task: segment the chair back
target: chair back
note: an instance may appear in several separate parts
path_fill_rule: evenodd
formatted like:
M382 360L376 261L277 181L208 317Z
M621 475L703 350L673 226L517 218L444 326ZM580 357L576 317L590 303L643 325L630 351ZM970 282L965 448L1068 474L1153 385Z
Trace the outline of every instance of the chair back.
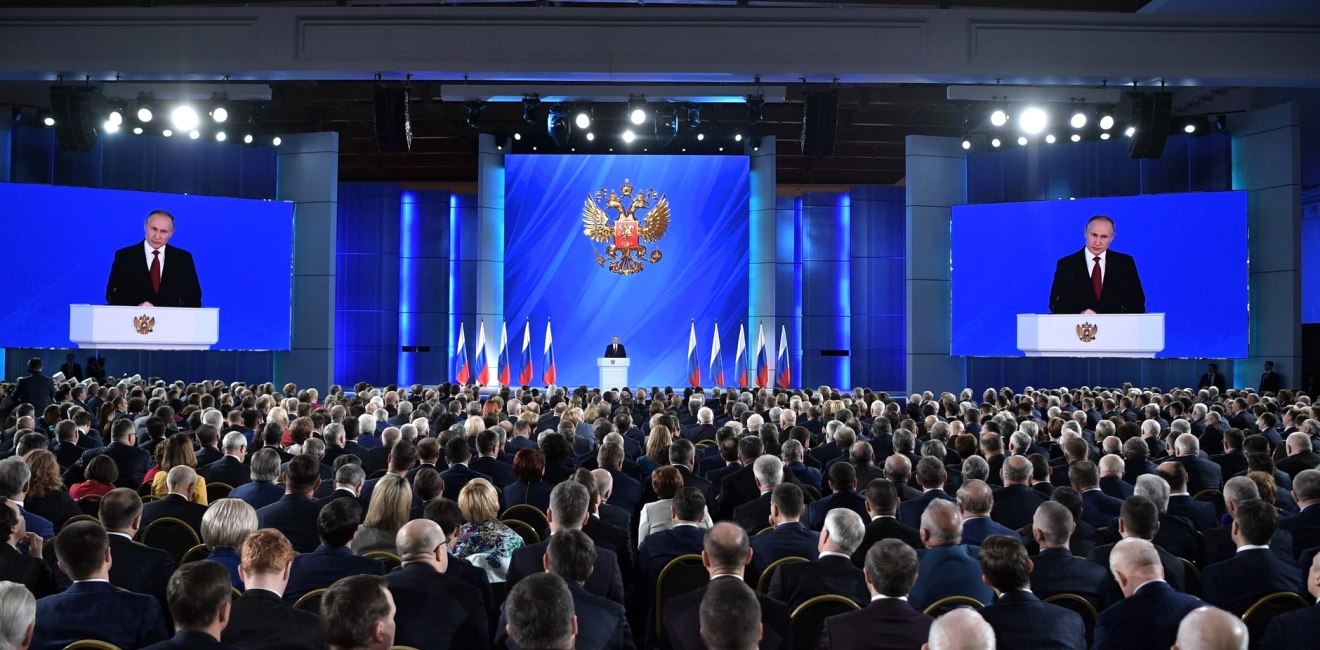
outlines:
M1215 507L1216 513L1214 524L1216 527L1220 526L1222 517L1226 512L1226 504L1223 495L1219 490L1211 488L1202 490L1193 496L1194 501L1210 503Z
M310 591L305 594L296 601L294 605L295 609L308 612L319 616L321 608L321 600L328 589L323 588Z
M1296 593L1288 592L1276 592L1263 597L1246 610L1242 618L1248 630L1248 650L1258 650L1272 619L1282 614L1309 607L1309 603Z
M231 600L237 600L242 597L243 593L236 587L231 587L232 592L231 596Z
M81 513L92 517L99 517L99 504L103 495L88 495L78 499L77 504Z
M208 503L213 503L218 500L228 497L234 488L227 484L219 482L211 483L208 482L206 488Z
M528 524L522 520L514 519L502 519L501 522L509 527L523 539L524 545L530 545L538 543L541 541L539 534Z
M1094 630L1098 617L1098 612L1094 605L1085 598L1077 594L1067 593L1059 593L1046 598L1044 602L1056 605L1077 613L1082 617L1085 626L1087 647L1091 646Z
M845 597L831 594L814 597L799 605L791 614L792 650L816 650L819 646L821 636L826 618L860 609L856 603Z
M121 650L118 646L104 641L87 639L76 641L64 647L63 650Z
M501 515L500 519L506 523L510 520L517 520L523 522L539 535L544 531L548 530L549 526L548 519L545 513L535 506L528 504L515 504L508 507Z
M820 490L815 487L811 485L806 484L802 484L801 487L811 498L813 500L820 500L822 497Z
M88 521L99 524L100 522L98 517L84 514L80 514L72 517L65 521L61 526L61 530L73 523L81 521Z
M190 525L183 521L172 517L163 517L152 522L138 534L139 540L142 544L169 552L177 564L181 564L184 556L193 548L202 542Z
M664 638L663 621L664 608L669 601L676 597L699 590L709 582L709 575L699 554L689 554L680 556L670 561L660 573L656 582L655 617L655 628L657 640Z
M976 599L965 596L957 595L944 598L937 601L928 606L924 611L925 614L936 618L955 609L964 608L980 609L985 606Z
M205 544L198 544L187 551L179 562L180 566L188 563L207 559L211 551L207 548Z
M402 566L401 558L396 554L385 551L371 551L363 554L363 557L379 560L385 564L387 573Z
M1201 594L1201 583L1199 570L1193 563L1188 560L1183 558L1178 558L1184 566L1184 592L1188 594L1199 598Z
M757 583L757 591L763 594L768 594L773 575L782 565L801 562L810 562L807 558L792 556L788 556L775 561L768 565L761 575Z
M378 479L382 477L387 473L387 469L381 469L375 471L370 474L369 479Z
M138 487L137 491L140 497L148 497L153 496L153 486L152 482L147 482L142 484Z

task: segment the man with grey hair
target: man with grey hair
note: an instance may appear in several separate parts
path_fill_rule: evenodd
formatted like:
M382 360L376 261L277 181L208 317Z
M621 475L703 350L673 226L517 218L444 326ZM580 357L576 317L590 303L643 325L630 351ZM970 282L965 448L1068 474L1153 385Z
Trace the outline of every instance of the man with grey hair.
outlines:
M1177 592L1165 580L1165 574L1159 553L1151 542L1137 538L1126 538L1115 544L1109 559L1110 569L1124 597L1113 603L1100 613L1094 632L1093 650L1140 650L1170 648L1176 641L1179 625L1186 614L1205 604L1195 597Z
M280 457L275 449L263 448L253 453L249 459L251 481L234 489L230 494L230 498L239 498L258 510L277 501L284 496L284 488L276 483L280 473Z
M920 534L924 549L919 551L920 564L917 580L908 599L915 609L922 610L940 599L955 595L967 596L985 604L992 602L994 593L983 581L981 569L977 558L979 549L962 543L963 521L956 505L945 500L932 500L920 517Z
M863 571L853 565L851 557L865 537L865 526L861 517L851 510L837 508L828 513L818 541L818 559L807 563L794 563L781 566L772 576L769 595L795 609L804 602L817 596L831 594L850 598L861 607L870 601Z
M1134 486L1123 480L1125 465L1123 458L1115 454L1107 454L1101 458L1098 467L1100 481L1099 488L1105 494L1113 498L1121 500L1125 499L1134 493Z
M891 454L885 460L883 469L885 478L893 483L897 491L898 497L905 502L922 496L923 492L908 484L912 471L912 462L907 456L900 454Z
M758 498L743 504L734 509L734 520L746 530L749 536L754 535L770 525L771 499L773 490L783 482L784 475L782 462L777 457L770 455L761 455L753 464L753 472L759 494Z
M340 498L347 498L358 499L366 479L365 474L360 464L345 461L334 471L333 490L329 495L317 500L316 504L318 513L333 501ZM443 490L443 483L441 479L441 490Z
M924 650L993 650L997 647L993 629L976 610L962 608L951 611L934 620L930 628L929 641L923 646Z
M385 580L397 606L395 644L415 647L489 648L489 630L487 616L478 589L446 574L449 558L445 535L437 523L428 519L417 519L407 523L396 533L395 544L403 567L386 575Z
M590 518L590 496L586 487L574 481L565 481L555 486L550 498L550 504L547 514L551 536L561 530L581 530ZM594 569L583 587L589 592L612 600L622 605L625 600L618 556L611 550L597 547ZM524 577L545 571L544 560L550 540L546 539L536 544L527 545L515 550L509 562L506 585L510 590Z
M1206 606L1195 609L1183 618L1178 628L1176 643L1172 646L1172 650L1248 650L1248 631L1244 622L1238 617L1221 609ZM1267 648L1290 647L1286 645L1262 645Z
M202 519L208 508L192 501L197 482L197 475L193 469L185 465L179 465L170 470L166 477L167 494L159 500L144 504L142 512L141 528L145 529L153 522L163 517L171 517L185 522L200 535Z
M31 472L25 461L20 457L11 457L0 462L0 496L9 499L17 505L24 520L27 531L37 534L44 540L49 540L55 537L54 525L50 521L25 509L23 503L30 486Z
M1075 526L1072 513L1064 504L1054 501L1047 501L1039 507L1033 520L1031 535L1041 550L1032 560L1030 582L1033 593L1043 599L1059 593L1073 593L1084 597L1098 609L1103 609L1106 597L1105 580L1107 573L1104 567L1075 556L1071 546Z
M1320 470L1312 470L1300 471L1293 481L1292 493L1301 511L1281 519L1279 526L1280 531L1287 531L1293 536L1294 551L1299 552L1305 549L1320 546L1320 507L1311 507L1320 504Z
M985 459L977 455L972 455L963 461L961 470L964 483L974 480L987 481L989 474L989 466Z
M960 487L956 495L958 507L963 520L963 543L973 546L980 546L984 539L992 535L1018 535L1015 531L996 522L991 516L996 500L989 485L980 480L969 480Z
M22 584L6 581L0 581L0 650L25 650L30 647L34 633L36 613L36 599Z
M1222 470L1218 464L1200 455L1199 443L1196 437L1188 432L1177 437L1174 444L1175 456L1169 460L1183 465L1187 473L1187 489L1190 494L1194 495L1204 490L1211 489L1217 490L1221 488L1223 483Z
M1001 476L1004 487L995 493L993 507L990 517L1010 530L1016 530L1030 525L1036 509L1046 498L1041 492L1033 488L1030 483L1033 472L1033 465L1025 456L1016 455L1006 458L1001 469Z
M1320 454L1315 454L1311 437L1307 434L1299 431L1289 434L1285 442L1287 457L1277 461L1277 469L1286 473L1291 477L1295 478L1301 471L1320 467Z
M713 410L705 406L701 406L696 413L696 424L690 427L683 433L683 437L694 444L703 440L716 440L716 434L717 428L714 424L714 414Z
M247 440L243 433L236 431L232 431L225 435L222 441L222 457L214 462L198 470L199 474L210 484L222 483L231 487L236 487L250 482L250 467L244 463L247 451Z

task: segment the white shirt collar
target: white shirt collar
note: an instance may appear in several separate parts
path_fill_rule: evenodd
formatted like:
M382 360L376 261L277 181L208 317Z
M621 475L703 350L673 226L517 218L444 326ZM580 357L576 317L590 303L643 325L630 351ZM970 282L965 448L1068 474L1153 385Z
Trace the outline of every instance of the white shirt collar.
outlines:
M878 600L887 599L906 601L909 600L907 596L896 597L892 597L881 594L872 595L871 602L874 602Z
M166 248L164 247L157 249L152 248L149 242L144 238L143 243L146 261L148 268L149 269L153 260L153 252L159 252L159 261L162 274L166 260Z
M1097 256L1088 249L1083 249L1085 250L1088 274L1093 273L1094 259ZM1099 264L1101 272L1102 281L1107 270L1107 250L1099 254L1100 261Z
M1237 549L1236 553L1240 553L1244 551L1251 550L1268 550L1270 546L1266 545L1251 545L1250 544L1241 546Z
M107 535L115 535L123 537L128 540L132 541L132 536L124 533L112 531L107 531Z
M851 560L850 556L843 553L837 552L828 551L824 551L819 553L818 557L823 558L829 556L836 556Z
M1133 590L1133 594L1137 593L1143 588L1148 585L1155 583L1161 583L1166 582L1162 579L1154 579L1142 583Z
M871 518L871 522L883 518L896 519L896 515L876 515Z

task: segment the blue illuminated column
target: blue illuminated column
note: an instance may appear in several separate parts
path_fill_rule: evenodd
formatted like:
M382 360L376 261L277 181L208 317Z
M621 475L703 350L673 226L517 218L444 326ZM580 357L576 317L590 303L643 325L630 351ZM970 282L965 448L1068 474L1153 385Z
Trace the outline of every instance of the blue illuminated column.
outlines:
M747 327L747 346L754 365L758 322L764 324L771 383L775 376L775 343L778 330L776 315L777 220L776 199L776 145L774 137L763 137L759 151L753 151L749 141L744 144L745 153L750 157L749 248L749 307ZM754 383L755 369L749 363L749 382ZM736 344L729 349L736 350Z
M778 339L781 324L787 328L791 363L791 385L795 387L802 386L802 344L801 333L802 311L802 257L801 234L801 199L794 197L777 197L776 252L776 289L775 294L777 319L774 329L775 356L777 361Z
M852 273L851 216L849 193L804 193L801 206L802 360L801 382L807 386L826 385L847 390L852 387L850 354L851 350L850 290Z
M487 361L493 380L497 371L499 337L504 298L504 154L496 148L493 135L482 134L479 141L478 176L478 193L474 203L460 196L451 212L450 297L449 358L453 358L459 323L463 324L468 347L472 355L474 373L478 366L476 345L478 324L484 321Z
M905 188L897 186L851 187L851 207L852 273L850 306L851 314L851 369L853 384L896 393L905 391L906 382L905 315L906 303L905 273L906 243Z
M448 381L447 367L450 253L449 233L451 209L451 194L445 190L403 190L400 200L399 277L399 333L398 382L401 386L416 383L431 385Z

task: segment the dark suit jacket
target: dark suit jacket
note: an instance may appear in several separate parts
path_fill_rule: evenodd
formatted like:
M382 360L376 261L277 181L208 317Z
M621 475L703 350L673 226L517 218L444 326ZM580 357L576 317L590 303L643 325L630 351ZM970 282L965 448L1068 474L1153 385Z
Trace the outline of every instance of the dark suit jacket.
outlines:
M1201 576L1202 598L1210 604L1240 616L1261 597L1276 592L1290 592L1306 595L1304 571L1289 559L1285 559L1270 549L1248 549L1236 553L1232 558L1206 567Z
M1101 314L1114 313L1140 314L1146 312L1145 296L1134 259L1128 255L1111 250L1107 252L1101 296L1096 298L1091 278L1090 266L1093 255L1085 248L1058 260L1049 298L1050 313L1059 314L1079 314L1089 309Z
M198 471L209 484L222 483L235 487L245 484L251 481L250 467L238 461L236 457L225 456Z
M717 428L712 424L698 424L683 433L683 437L688 439L694 443L694 444L702 440L716 440L716 436Z
M1231 537L1231 523L1204 531L1201 566L1206 567L1233 558L1237 550L1236 544ZM1291 560L1296 557L1292 535L1286 530L1277 530L1269 545L1271 550L1284 559Z
M1109 558L1115 544L1108 544L1094 547L1087 561L1097 564L1105 569L1105 585L1104 589L1107 594L1106 602L1111 605L1124 599L1123 594L1109 568ZM1166 581L1172 589L1183 592L1185 583L1185 566L1179 559L1156 544L1155 548L1161 559Z
M1311 606L1307 608L1280 615L1271 619L1269 626L1260 646L1262 650L1290 650L1314 645L1317 638L1320 638L1320 607Z
M259 528L274 528L281 531L289 540L295 551L302 553L309 553L317 549L320 543L317 521L319 510L318 505L305 495L286 494L276 502L257 510Z
M1059 593L1072 593L1084 597L1099 609L1105 607L1107 596L1105 580L1109 572L1104 566L1077 558L1070 549L1043 549L1032 558L1033 564L1030 579L1032 592L1041 598L1047 598Z
M980 546L987 537L994 535L1006 535L1014 537L1020 537L1015 529L1011 529L987 517L968 517L963 520L963 543L974 546Z
M502 462L492 457L473 457L469 465L471 470L491 477L491 482L502 490L516 481L512 466Z
M476 478L482 478L493 483L490 476L476 471L465 465L457 464L440 473L444 486L443 497L457 502L459 493L467 483ZM369 499L368 491L364 489L363 494Z
M640 570L645 571L653 584L668 563L679 556L689 554L698 554L702 553L705 533L696 526L682 525L666 530L650 534L642 541L638 555L638 565Z
M23 509L28 512L50 521L57 532L67 520L82 513L74 499L64 489L55 489L38 498L29 497L24 501Z
M1315 547L1320 546L1320 507L1310 506L1297 513L1280 520L1279 529L1288 532L1292 535L1294 553L1298 555L1304 550Z
M606 471L610 473L613 479L613 484L609 504L622 508L631 514L639 512L642 505L642 489L639 481L612 467L607 467Z
M291 605L300 597L310 591L328 587L340 578L361 574L372 575L385 575L385 565L379 560L354 555L348 547L331 548L321 544L312 552L299 554L294 559L284 597L285 602Z
M224 455L222 451L215 447L202 447L195 452L196 459L198 468L203 468L221 459Z
M1169 515L1183 518L1191 522L1196 530L1204 532L1215 527L1218 522L1214 505L1207 502L1200 502L1193 500L1191 495L1170 495L1167 511Z
M761 575L769 564L785 557L801 557L810 560L816 560L818 553L819 534L809 530L799 522L781 523L773 530L764 534L753 536L749 542L753 551L752 562L747 571L748 584L755 587Z
M596 547L613 551L617 557L624 581L627 585L632 583L633 569L635 565L634 548L628 530L608 523L596 515L592 515L582 529L593 542Z
M979 610L980 614L994 629L997 647L1014 649L1047 648L1063 650L1086 650L1085 625L1080 615L1062 607L1044 602L1031 591L1004 592L993 604Z
M769 519L772 493L768 492L762 494L756 499L743 504L734 509L734 520L747 531L749 536L754 535L763 529L769 526Z
M45 561L29 556L7 543L0 543L0 580L13 582L24 585L38 600L56 592L56 587L50 566Z
M104 641L123 648L141 648L165 639L168 633L158 602L152 597L120 590L110 583L98 582L76 582L62 593L37 600L36 625L31 646L35 650L60 650L77 640L92 639Z
M170 517L182 520L189 525L200 538L202 519L208 507L192 502L187 498L178 494L167 494L164 498L143 505L140 529L144 530L150 524L159 518Z
M632 633L623 606L608 599L590 593L577 583L569 582L568 587L572 595L579 630L573 643L576 650L630 650L634 648ZM507 618L501 608L493 646L497 650L519 650L518 646L506 633Z
M244 485L236 487L230 494L230 498L237 498L251 505L254 509L259 510L278 501L284 494L284 488L280 485L264 481L260 482L250 481Z
M909 595L909 600L914 608L922 610L941 599L953 595L970 596L985 605L993 602L994 592L982 582L978 547L959 544L934 547L917 551L919 561L918 578Z
M1189 494L1194 495L1205 489L1221 489L1223 484L1222 468L1212 461L1196 455L1187 455L1179 456L1169 459L1183 465L1187 472L1187 490Z
M37 372L18 379L13 398L15 404L30 403L34 408L36 416L40 417L44 409L54 401L54 382L52 378Z
M1138 477L1142 475L1154 473L1157 467L1153 462L1148 459L1144 460L1125 459L1125 470L1123 480L1134 486Z
M1122 504L1122 500L1106 495L1102 490L1088 490L1081 493L1083 503L1082 516L1083 521L1097 528L1109 526L1111 520L1119 516ZM1116 534L1117 530L1113 530L1110 534Z
M1133 495L1135 491L1134 486L1118 477L1110 476L1106 476L1100 478L1100 488L1103 493L1111 497L1121 501Z
M907 544L915 550L922 549L923 545L920 539L919 531L902 524L894 517L882 517L871 520L867 525L865 536L852 557L853 564L860 568L864 567L866 554L874 544L885 539L897 539Z
M142 650L248 650L236 646L218 641L206 632L190 632L180 631L175 636L151 645Z
M1156 582L1142 587L1129 598L1121 599L1100 613L1094 633L1093 650L1167 650L1175 643L1179 624L1188 612L1206 604L1196 598L1179 592L1166 583Z
M249 589L238 599L232 602L230 621L221 634L222 642L240 647L246 650L323 650L326 646L319 617L308 612L294 609L273 592L262 589Z
M708 588L704 586L698 590L675 598L669 601L664 609L662 616L665 639L672 650L705 650L706 646L700 638L700 604ZM792 639L790 620L791 610L784 604L758 592L756 596L761 607L762 637L758 646L759 650L792 650ZM735 579L732 577L721 577L716 579Z
M793 563L782 565L773 574L768 595L786 604L792 610L811 598L822 595L839 595L852 599L860 607L869 603L870 596L862 570L853 566L850 558L832 555L828 555L807 563Z
M820 648L830 650L917 650L926 642L933 619L912 607L908 602L894 598L872 600L863 610L837 615L827 618L821 635Z
M898 521L909 528L919 530L920 519L930 501L937 498L952 502L957 501L942 489L923 492L917 499L905 500L899 504L897 515Z
M1207 388L1213 386L1219 388L1222 392L1225 388L1225 380L1223 374L1217 372L1212 375L1211 373L1204 373L1198 382L1198 388Z
M116 251L106 289L106 301L108 305L134 306L150 301L155 307L189 307L198 308L202 306L202 291L191 254L188 251L166 244L159 291L153 290L150 271L143 244L141 241Z
M623 344L608 344L603 355L606 358L627 358L626 348Z
M587 591L593 594L604 597L623 605L624 601L623 585L617 556L607 549L597 548L593 571L584 586ZM514 551L510 559L506 582L506 592L513 589L517 582L524 577L544 571L543 559L548 547L549 538L536 544L524 546Z
M803 520L810 529L819 531L823 528L828 512L836 508L846 508L858 513L864 523L869 517L865 508L866 498L855 492L847 491L834 493L817 501L808 504Z
M1303 451L1278 461L1276 466L1278 470L1283 471L1293 478L1300 472L1307 469L1314 469L1320 466L1320 454L1317 454L1313 451Z
M118 478L115 482L115 486L136 489L140 486L146 473L153 464L150 454L139 448L117 442L112 442L107 446L86 451L78 462L65 473L64 478L66 484L71 485L85 480L84 469L91 459L98 455L105 454L115 461L118 471Z
M396 629L395 644L413 647L420 650L481 649L490 648L490 637L487 617L478 590L423 563L411 563L386 575L385 578L398 610L395 616Z
M1006 527L1014 530L1031 525L1037 507L1048 499L1038 491L1028 486L1015 485L1004 487L993 494L993 508L991 512L991 518Z
M363 460L362 468L368 477L378 471L388 469L388 459L391 449L381 446L367 450L365 457Z
M176 567L173 557L166 551L146 546L116 534L108 534L112 563L109 573L110 582L115 586L135 593L153 596L160 604L162 615L168 611L167 584Z
M520 483L515 481L503 489L503 509L518 504L527 504L535 506L544 513L548 510L550 494L554 486L544 481L539 481L529 484Z
M86 448L78 446L76 442L67 441L58 443L51 451L56 455L57 462L61 467L70 468L81 459L82 454L86 452Z

